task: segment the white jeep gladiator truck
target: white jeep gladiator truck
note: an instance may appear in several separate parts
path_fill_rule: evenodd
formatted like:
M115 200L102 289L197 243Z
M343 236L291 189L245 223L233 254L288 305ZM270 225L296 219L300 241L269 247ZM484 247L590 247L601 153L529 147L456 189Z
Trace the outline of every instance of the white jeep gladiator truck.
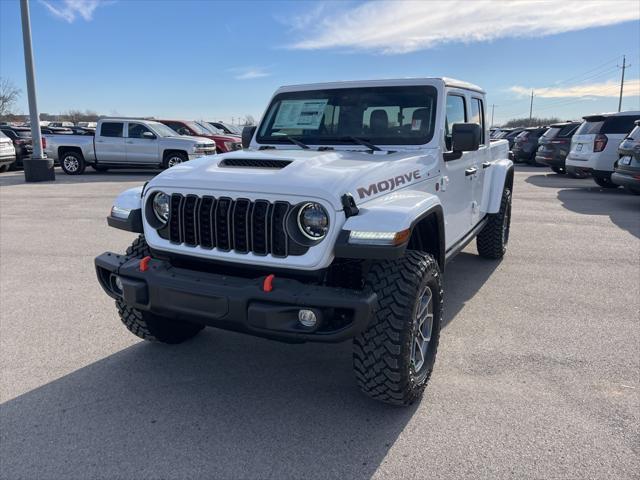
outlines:
M206 325L289 342L332 342L353 340L353 365L358 386L370 397L392 404L408 405L420 397L434 366L443 315L443 275L447 261L476 237L479 255L493 260L503 257L509 237L513 168L506 141L490 142L485 113L485 94L479 87L452 79L427 78L333 83L282 87L275 93L258 127L247 127L243 134L244 150L183 163L156 176L143 187L126 190L116 200L108 220L110 226L141 234L123 255L106 252L95 259L97 277L104 291L115 300L120 318L129 331L146 340L178 344L197 334Z
M168 168L172 166L198 157L216 154L215 141L206 138L182 136L162 123L140 119L116 118L105 118L98 121L95 136L87 135L45 135L47 156L58 162L65 173L71 175L78 175L83 173L88 164L98 171L105 171L110 168L151 167Z

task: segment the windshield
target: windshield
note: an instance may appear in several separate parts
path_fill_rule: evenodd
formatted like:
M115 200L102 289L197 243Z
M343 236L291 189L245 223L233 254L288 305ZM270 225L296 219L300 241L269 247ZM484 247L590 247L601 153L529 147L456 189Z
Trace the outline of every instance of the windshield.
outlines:
M640 139L640 124L639 126L635 126L635 128L630 132L626 138L636 141L639 141Z
M242 128L238 127L234 125L223 123L216 123L218 124L214 124L214 126L223 130L227 133L229 133L237 135L241 135L242 133Z
M210 133L207 134L212 135L223 135L226 133L225 132L206 122L199 121L195 122Z
M156 133L161 137L171 137L180 136L177 132L165 125L161 123L157 122L149 122L149 126L151 126Z
M575 134L576 135L599 134L603 125L604 121L584 121L577 130Z
M318 144L355 143L351 137L356 137L374 144L385 145L417 145L429 143L434 132L436 101L436 88L429 86L378 87L337 89L281 93L274 98L261 124L257 139L258 143L272 143L291 144L287 137L293 137L308 145Z
M561 128L562 127L551 127L541 136L547 139L553 138L560 132Z
M194 121L195 122L184 122L188 127L196 133L196 135L203 135L207 136L212 135L212 132L205 128L200 124L199 123Z

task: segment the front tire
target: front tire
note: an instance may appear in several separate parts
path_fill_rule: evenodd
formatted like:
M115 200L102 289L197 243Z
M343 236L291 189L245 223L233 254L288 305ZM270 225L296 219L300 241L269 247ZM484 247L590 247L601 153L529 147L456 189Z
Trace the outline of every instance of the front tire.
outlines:
M62 153L60 161L60 165L65 174L72 175L78 175L83 174L86 168L86 164L84 158L82 154L74 151L68 151Z
M163 167L166 169L187 161L189 161L187 157L184 153L178 152L169 152L165 154L163 162Z
M505 186L503 193L499 212L495 214L489 214L489 218L487 223L478 235L476 239L477 249L480 256L490 259L499 259L503 257L505 253L509 238L511 214L511 210L512 196L509 188Z
M594 174L593 177L594 180L600 187L610 189L615 189L619 187L620 186L612 182L611 178L611 174L603 174L605 175L599 174Z
M195 324L184 321L179 321L136 309L127 305L122 300L117 300L116 304L121 321L129 331L143 340L171 344L176 344L181 343L197 335L204 327L200 325ZM142 258L151 254L150 250L143 235L140 235L126 251L126 256L130 258Z
M406 255L398 260L377 262L372 265L365 282L366 288L378 294L374 313L368 327L354 339L353 364L357 383L360 389L371 398L393 405L403 406L410 405L422 395L434 367L440 334L443 308L443 291L440 270L434 257L425 252L407 251Z

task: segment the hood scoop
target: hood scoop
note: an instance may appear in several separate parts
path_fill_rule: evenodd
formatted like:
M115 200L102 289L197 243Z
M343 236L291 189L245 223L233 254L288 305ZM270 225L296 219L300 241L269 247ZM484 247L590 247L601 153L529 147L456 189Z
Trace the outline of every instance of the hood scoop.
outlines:
M235 158L228 158L223 160L217 165L220 167L252 168L273 169L281 169L293 162L289 160L271 159L257 159Z

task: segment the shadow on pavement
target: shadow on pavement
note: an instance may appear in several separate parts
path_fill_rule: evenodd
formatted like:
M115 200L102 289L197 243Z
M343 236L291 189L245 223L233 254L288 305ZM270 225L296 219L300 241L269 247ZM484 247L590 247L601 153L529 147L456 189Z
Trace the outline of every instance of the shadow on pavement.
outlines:
M596 185L591 178L583 179L574 179L561 175L539 175L527 177L526 182L536 186L559 189L557 196L564 208L583 215L607 215L615 225L629 232L636 237L640 238L640 196L632 195L621 188L615 189L605 189Z
M162 171L155 169L125 169L121 170L117 169L111 170L107 172L97 172L88 168L84 174L75 176L68 175L58 168L55 169L56 179L54 182L44 182L38 183L44 185L54 185L59 184L63 185L74 184L104 182L111 182L134 181L139 179L142 182L147 181ZM25 185L24 174L21 170L0 174L0 188L19 185Z
M416 407L394 408L369 400L357 390L351 369L351 343L289 345L208 328L200 336L178 347L141 342L0 405L2 478L320 478L370 478L384 460L387 453L414 414ZM499 264L464 252L447 266L446 283L447 306L445 324L451 322Z

